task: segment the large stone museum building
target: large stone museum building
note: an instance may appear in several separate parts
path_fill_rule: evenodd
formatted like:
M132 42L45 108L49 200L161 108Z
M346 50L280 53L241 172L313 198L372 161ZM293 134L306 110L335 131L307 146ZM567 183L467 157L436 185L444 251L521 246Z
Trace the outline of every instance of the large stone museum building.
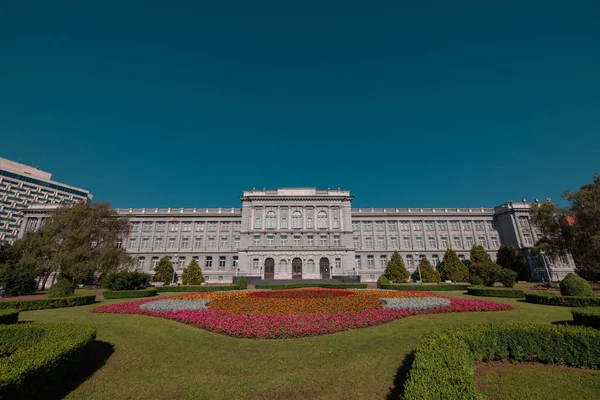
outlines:
M375 281L383 272L387 263L395 249L400 252L409 271L415 271L420 257L427 256L434 265L439 265L447 248L453 248L461 259L468 259L471 247L476 244L484 245L493 261L501 244L514 246L523 251L536 279L561 279L575 268L571 257L553 260L531 254L531 250L537 238L529 219L529 204L525 201L508 203L492 208L352 208L353 197L345 190L319 190L312 188L280 189L243 191L240 208L137 208L117 209L118 213L129 218L131 225L130 234L116 245L124 247L136 260L138 270L152 272L159 259L165 256L172 257L178 276L192 259L196 259L201 266L208 283L231 282L234 276L259 276L265 279L313 279L347 275L360 275L362 281ZM41 205L23 210L24 219L19 236L40 226L42 218L56 205Z

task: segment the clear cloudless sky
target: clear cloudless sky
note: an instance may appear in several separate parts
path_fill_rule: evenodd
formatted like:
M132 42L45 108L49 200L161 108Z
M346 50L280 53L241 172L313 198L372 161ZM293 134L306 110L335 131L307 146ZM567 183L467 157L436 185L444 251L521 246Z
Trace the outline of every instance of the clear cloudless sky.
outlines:
M0 2L0 156L51 171L54 180L89 189L97 200L108 201L116 207L239 207L242 189L289 187L341 188L351 190L357 207L488 207L512 200L558 198L564 189L577 189L600 170L600 1L475 0L469 1L270 1L120 1L4 0Z

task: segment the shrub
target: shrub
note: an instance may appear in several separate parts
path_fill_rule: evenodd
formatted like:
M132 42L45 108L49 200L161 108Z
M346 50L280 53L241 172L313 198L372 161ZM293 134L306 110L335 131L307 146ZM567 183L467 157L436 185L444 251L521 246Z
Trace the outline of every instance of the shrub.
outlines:
M394 251L390 260L387 264L384 274L386 278L390 281L395 282L404 282L408 280L410 275L404 264L403 260L398 251Z
M6 295L11 296L20 296L34 294L36 290L36 286L35 275L31 269L22 267L16 268L7 264L0 266L0 286L4 286Z
M153 288L152 289L132 290L108 291L103 291L103 298L108 299L135 298L157 296L157 290Z
M494 289L483 287L474 286L467 288L468 295L491 297L519 298L524 298L525 294L523 290L512 290Z
M47 292L47 299L56 298L61 298L70 296L74 294L74 289L71 283L67 279L63 278L57 281Z
M487 264L491 262L490 256L488 254L485 249L482 245L474 245L470 251L470 262L472 263Z
M476 281L476 282L481 283L486 286L493 286L494 284L502 279L502 268L498 265L489 261L486 263L471 263L468 268L470 276L470 280L472 283Z
M435 291L465 291L471 285L436 284L438 285L406 285L390 284L388 285L382 285L381 289L402 290L412 290Z
M433 266L429 261L427 257L422 257L419 262L419 266L418 266L421 276L422 282L431 283L437 283L441 281L441 277L440 274Z
M484 324L464 326L435 330L424 335L415 352L415 358L405 384L405 400L428 399L480 399L476 388L474 368L477 361L494 360L534 361L543 363L590 368L600 366L600 331L579 327L559 325L513 324Z
M166 256L161 258L154 269L155 273L153 278L153 282L163 282L166 284L173 282L173 274L174 272L172 263L170 257Z
M239 290L239 286L235 285L230 286L161 286L155 288L158 293L167 292L213 292L224 291Z
M576 308L571 310L573 316L574 324L579 325L600 329L600 307L584 307L580 308Z
M592 289L589 283L582 278L570 272L560 283L560 291L563 296L571 296L590 297L594 297Z
M15 308L24 311L43 309L47 309L69 307L91 304L95 303L95 295L87 295L83 296L73 296L61 298L30 300L0 301L0 309L4 309Z
M444 256L441 271L441 279L445 281L449 280L453 282L466 282L469 277L469 271L466 265L459 259L454 250L450 249L447 249Z
M2 309L4 310L0 310L0 325L4 325L13 324L17 322L20 311L19 309Z
M278 290L287 289L305 288L312 287L317 288L340 289L366 289L368 284L334 284L312 283L303 283L301 284L259 284L255 285L255 289L274 289Z
M379 277L377 281L377 287L380 288L381 288L382 285L389 285L390 283L388 279L385 275L383 275Z
M31 323L0 326L0 353L5 357L0 357L0 398L24 399L29 398L45 398L51 384L57 387L71 378L73 371L83 366L87 361L89 345L95 340L96 330L91 326L62 323Z
M556 306L577 307L589 307L600 306L600 298L575 296L558 296L548 292L544 293L525 293L525 301L531 303Z
M248 283L247 284L247 280L244 276L237 278L236 284L239 288L240 289L247 289Z
M192 285L199 285L205 281L202 271L198 263L194 258L184 270L182 276L182 283L185 285L191 284Z
M501 276L501 280L500 280L504 287L509 287L511 288L515 286L518 274L517 272L507 268L503 268L502 271Z
M135 271L118 271L120 272L109 273L102 281L102 286L107 289L112 290L136 290L145 289L148 285L150 278L150 274L142 273Z

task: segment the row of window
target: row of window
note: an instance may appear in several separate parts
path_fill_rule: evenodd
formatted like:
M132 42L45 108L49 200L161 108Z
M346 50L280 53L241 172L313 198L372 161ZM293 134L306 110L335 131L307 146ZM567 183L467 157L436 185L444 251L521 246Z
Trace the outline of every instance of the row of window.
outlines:
M219 256L215 261L215 266L220 270L224 270L228 265L228 256ZM174 267L179 270L183 269L187 266L186 261L186 257L181 256L177 259ZM210 270L213 266L213 256L206 256L204 262L204 268ZM138 257L138 268L144 270L146 265L146 257ZM239 263L238 256L232 256L231 262L229 266L233 269L237 268ZM155 268L159 261L159 257L151 257L151 269ZM195 256L191 258L194 259L200 264L199 257Z
M185 237L181 238L178 247L177 238L171 237L166 241L167 249L191 249L191 245L192 243L191 238ZM155 237L152 249L162 249L165 242L162 237ZM129 238L127 245L127 249L137 249L138 243L137 238ZM208 238L206 242L206 249L216 249L216 238ZM150 238L142 238L141 243L141 249L151 249L151 243ZM193 248L196 249L202 248L203 241L201 237L195 237L193 240ZM229 237L222 237L220 241L220 248L229 248ZM233 238L233 248L240 248L241 239L238 237ZM115 244L118 248L122 247L122 241L120 240Z
M456 220L446 221L432 221L427 221L371 221L352 221L352 227L354 231L361 230L361 223L363 231L372 231L374 225L376 231L386 231L386 223L388 231L411 231L419 231L423 230L430 231L434 231L437 223L437 229L445 231L449 230L454 231L468 231L476 230L477 231L483 231L487 225L487 230L495 230L495 226L494 221L485 221L481 220L471 221L460 221Z
M316 273L315 266L315 262L312 258L306 261L306 273ZM285 259L281 259L279 263L279 272L287 272L288 265L288 261ZM342 258L335 258L333 267L337 269L342 269ZM261 262L259 258L253 258L253 269L259 269L261 266ZM326 258L321 260L324 260L328 263L330 261Z
M413 238L406 236L402 238L402 244L404 248L412 248L413 246L419 248L424 248L425 238L421 236L417 236ZM438 248L438 239L432 235L427 238L427 244L429 248ZM456 236L452 238L452 247L461 248L463 247L463 241L461 237ZM441 236L439 240L442 248L450 248L450 238L447 236ZM471 249L475 244L475 237L467 236L464 241L465 246ZM377 238L377 247L382 249L386 248L386 238L381 236ZM369 249L373 248L373 237L366 237L364 240L364 248ZM488 244L487 240L485 236L477 236L477 244L481 245L487 248ZM397 237L393 236L390 239L390 248L399 248ZM498 238L494 236L490 238L492 248L499 248L499 243ZM354 248L361 248L361 242L359 237L354 237L353 242Z
M305 238L306 239L304 245L309 246L315 246L315 240L314 235L306 235ZM262 246L263 244L262 236L258 235L253 235L253 246ZM328 235L320 235L319 238L319 242L318 242L320 246L328 246ZM287 235L279 235L279 246L288 246L288 239ZM292 239L292 245L297 246L302 245L302 239L300 235L294 235ZM266 235L266 246L275 246L275 241L274 236L270 235ZM340 235L333 235L333 246L341 246L341 239Z
M406 263L407 267L416 267L419 261L422 256L405 255ZM373 269L375 268L375 255L367 255L366 258L367 262L366 267ZM388 259L388 255L381 255L379 258L379 267L384 268L387 266ZM440 266L440 256L436 254L431 256L431 262L434 267ZM355 267L360 270L363 266L362 261L363 256L357 255L355 257ZM465 262L465 256L462 254L457 255L461 261Z
M265 220L265 229L277 229L277 217L275 211L270 211L266 213ZM317 227L320 229L326 229L329 225L327 212L323 211L319 211L317 214ZM303 221L302 214L299 210L292 213L292 221L291 228L303 228ZM288 221L286 217L282 217L279 222L280 229L288 229ZM262 218L256 217L254 223L254 229L262 229ZM312 218L308 217L306 220L306 229L314 229L314 222ZM332 218L332 229L340 229L340 222L338 218Z
M218 222L212 221L204 223L206 222L155 222L148 221L144 222L132 222L130 226L131 232L139 232L141 227L142 232L152 232L155 225L155 232L164 232L168 230L170 232L179 232L180 230L183 232L202 232L206 230L210 232L216 232L217 230ZM220 222L220 231L230 231L233 224L233 231L241 231L241 223L239 220L234 222Z
M0 170L0 176L2 176L14 179L18 181L22 181L32 183L36 185L45 187L76 195L87 199L88 194L84 192L52 183L47 182L43 181L37 179L14 173L3 170Z

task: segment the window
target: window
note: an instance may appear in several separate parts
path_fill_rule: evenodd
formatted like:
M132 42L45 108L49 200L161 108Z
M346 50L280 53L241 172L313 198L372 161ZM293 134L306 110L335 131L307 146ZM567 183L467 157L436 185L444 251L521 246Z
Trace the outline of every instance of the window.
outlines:
M154 269L155 269L158 263L159 259L158 257L152 257L151 264L151 268Z
M496 237L491 237L492 246L495 248L497 248L499 245L498 238Z
M327 214L325 211L321 211L317 214L318 224L318 228L322 229L323 228L327 228L328 224L327 223Z
M275 229L276 227L276 213L273 211L268 211L266 215L266 228L269 229Z
M262 227L261 219L256 217L255 222L254 228L257 229L261 229Z
M235 221L233 227L234 231L240 231L241 229L241 222L237 221Z
M435 229L434 221L425 221L425 230L430 231L436 230Z
M367 266L370 268L374 268L374 256L372 255L368 255L367 258Z
M221 225L221 231L230 231L230 222L222 222Z
M332 221L332 228L335 229L339 229L340 227L340 223L338 218L333 218Z
M416 247L418 248L422 248L424 247L423 242L423 237L419 236L415 238L416 242Z
M393 236L392 238L391 236L391 244L392 248L398 248L398 241L397 237Z
M140 223L138 222L133 222L135 223L131 223L131 232L138 232L140 227Z
M520 216L518 219L519 221L519 225L522 227L528 227L528 218L524 216Z
M405 248L410 248L411 246L411 242L410 237L403 237L403 244Z
M301 212L297 211L294 211L292 214L292 227L295 228L302 228L302 216Z
M286 246L287 244L287 235L281 235L280 238L280 242L281 246Z
M360 228L360 226L359 222L355 221L353 221L352 224L352 228L354 231L358 231Z
M372 223L370 222L363 222L363 230L368 231L372 231Z
M147 232L152 231L152 227L153 223L151 222L144 222L143 224L143 228L142 228L144 232Z
M241 241L239 237L235 237L234 240L234 248L236 248L236 249L240 248L240 245Z
M267 246L273 246L274 237L270 235L268 236L267 237Z
M387 265L387 256L385 255L381 255L380 258L380 266L382 267L386 267Z
M233 256L233 261L232 265L234 269L238 267L239 263L239 259L238 256Z
M144 249L149 247L149 238L143 238L142 241L142 248L144 248Z
M400 222L400 230L403 231L408 231L409 229L409 225L407 221L404 221Z
M180 257L178 261L178 263L177 268L180 269L184 269L185 265L185 257Z
M255 235L254 237L253 235L253 242L254 246L260 246L261 242L261 237L259 235Z
M158 237L156 238L155 239L155 243L154 248L158 249L162 248L162 237Z
M471 228L471 222L469 221L462 221L462 229L465 230L469 230L470 232Z
M373 242L371 237L367 237L366 239L365 237L365 247L369 249L373 248Z
M185 237L181 239L181 248L183 249L187 249L188 247L189 242L189 238Z
M210 237L209 239L208 237L207 248L212 249L216 248L215 247L215 239L214 237Z
M307 220L306 224L308 229L313 229L314 227L314 223L312 218L307 218Z
M432 258L432 263L434 267L437 267L439 264L439 256L437 255L433 255Z
M287 220L286 218L282 218L281 221L280 225L281 229L287 229L288 227Z
M376 230L379 231L384 231L385 229L385 223L382 221L376 221L375 226Z
M413 231L417 231L421 230L421 223L418 221L413 221L412 223L412 227Z
M484 230L484 225L483 221L479 220L475 221L475 230L480 231Z
M223 248L227 248L228 246L228 238L226 237L221 237L221 242L220 247Z
M209 269L212 268L212 256L207 256L205 262L205 268Z
M447 230L447 222L445 221L441 221L439 222L438 223L438 229L441 230L445 230L443 231Z
M340 246L341 244L340 235L334 235L334 246Z
M456 248L462 247L461 244L461 238L459 237L453 237L453 241L454 247L458 247Z
M194 240L194 248L200 248L202 245L202 238L198 237L195 237Z
M359 237L353 237L353 245L355 249L358 249L360 246L360 241Z
M355 255L355 266L357 269L361 269L362 264L361 261L361 256L357 255L356 257Z
M321 235L320 238L320 245L322 246L326 246L327 244L327 236L323 235Z
M309 273L314 273L315 271L315 267L314 260L310 259L307 262L307 268Z
M529 233L524 233L523 236L525 244L530 245L532 245L533 244L531 234Z
M341 258L335 258L334 263L336 269L340 269L341 267Z
M407 264L410 267L414 267L414 262L413 257L412 255L408 255L406 256Z
M495 230L495 222L493 221L486 221L487 229L490 230Z
M177 232L179 229L179 223L177 222L170 222L169 225L169 231L172 232Z
M484 236L480 236L479 238L478 236L478 243L483 246L486 247L487 247L487 245L486 238Z
M450 230L454 231L458 231L459 229L459 222L457 221L450 221Z
M293 239L293 245L296 246L300 246L301 238L299 235L295 235Z
M435 237L431 236L429 237L428 238L428 245L430 248L434 248L438 246L436 246L436 241Z
M220 256L219 259L219 269L225 269L226 263L226 256Z
M195 225L195 231L198 232L204 231L204 222L196 222Z
M211 232L213 232L217 230L217 223L215 222L208 222L207 226L208 224L207 230Z
M449 243L448 238L447 236L443 236L441 237L442 247L447 249L449 247Z
M145 259L144 257L139 257L138 260L138 268L142 270L144 269Z
M388 230L392 231L396 231L397 229L397 225L395 221L392 221L388 222Z
M314 239L313 235L308 235L307 238L307 245L310 246L314 246Z
M176 238L172 237L171 236L168 240L168 247L169 249L173 249L177 246L175 246L175 242Z
M259 268L260 260L258 258L254 258L253 261L253 267L254 269L258 269Z
M385 237L381 236L379 236L378 239L378 248L383 249L385 248Z
M182 225L182 231L185 232L190 232L192 229L192 223L190 222L184 222Z

